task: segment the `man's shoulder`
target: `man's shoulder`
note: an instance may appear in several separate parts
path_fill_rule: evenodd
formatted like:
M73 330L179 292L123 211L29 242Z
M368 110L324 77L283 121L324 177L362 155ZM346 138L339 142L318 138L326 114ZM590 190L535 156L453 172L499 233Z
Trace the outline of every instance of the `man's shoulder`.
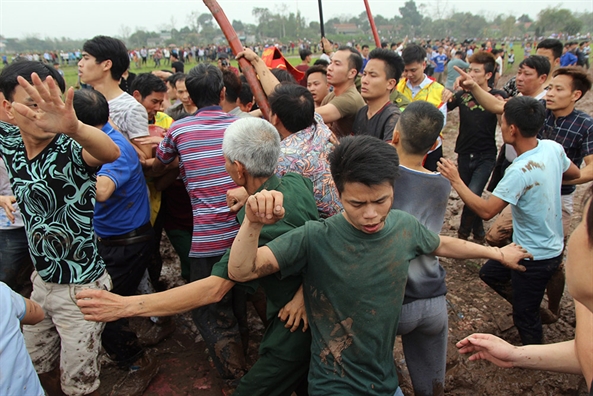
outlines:
M589 129L593 127L593 117L590 115L580 110L575 109L571 114L574 118L580 120L581 124L585 129Z
M219 110L207 110L182 118L172 123L170 130L174 133L181 129L194 128L201 130L215 130L226 129L230 124L239 118Z
M136 99L126 92L122 92L122 94L108 101L110 108L113 106L121 106L123 107L124 105L128 106L134 104L134 106L138 105L142 106L141 105Z

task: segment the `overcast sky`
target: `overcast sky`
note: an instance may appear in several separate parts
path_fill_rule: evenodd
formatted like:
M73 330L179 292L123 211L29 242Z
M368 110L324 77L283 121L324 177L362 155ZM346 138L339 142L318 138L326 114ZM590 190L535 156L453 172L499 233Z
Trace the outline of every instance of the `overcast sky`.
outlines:
M0 0L0 34L7 38L32 36L41 38L50 37L89 38L99 34L108 35L122 35L122 26L128 26L132 32L138 27L150 30L167 29L173 24L178 28L188 25L186 16L193 11L201 13L209 11L202 1L136 0ZM486 1L474 0L416 0L416 5L425 4L427 13L434 13L437 5L447 13L454 11L466 11L492 16L502 13L517 16L526 13L535 19L539 11L549 6L560 5L573 11L582 11L593 12L593 0L525 0L521 1L511 0ZM252 13L253 7L265 7L274 12L280 12L283 3L287 13L299 10L308 23L313 20L318 20L317 0L218 0L230 21L234 19L249 23L255 23ZM323 0L323 11L325 20L342 15L358 15L365 10L363 0ZM369 0L372 13L390 17L399 14L398 8L404 5L405 0Z

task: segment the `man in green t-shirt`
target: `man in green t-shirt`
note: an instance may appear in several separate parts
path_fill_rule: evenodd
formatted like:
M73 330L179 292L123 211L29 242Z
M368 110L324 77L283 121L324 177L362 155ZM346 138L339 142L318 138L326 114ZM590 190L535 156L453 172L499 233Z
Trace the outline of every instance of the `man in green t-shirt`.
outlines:
M326 220L310 222L275 239L265 246L259 246L260 233L265 224L272 224L287 215L282 193L277 191L262 191L249 197L245 206L245 218L231 249L228 266L230 279L246 281L280 272L282 279L302 273L306 309L311 325L312 341L309 374L309 395L347 395L360 394L393 395L399 387L392 353L410 260L426 253L462 259L481 257L503 259L508 266L518 269L517 261L530 255L516 245L500 250L448 237L441 237L425 228L413 216L397 210L391 210L394 182L398 173L398 158L395 148L373 137L363 135L343 138L330 156L331 171L345 211Z
M183 312L219 301L233 286L242 288L252 293L260 286L264 289L267 299L267 319L269 323L261 342L258 361L240 381L234 395L290 395L295 392L299 395L306 395L311 338L303 305L302 280L300 276L285 277L282 281L274 275L263 277L255 282L237 284L229 279L227 266L229 251L214 265L211 276L164 292L147 295L124 297L105 292L83 291L77 295L79 305L87 320L108 321L123 317L140 316L165 316ZM285 197L286 216L281 220L262 229L259 245L263 245L310 220L318 220L318 212L311 181L295 173L288 173L281 178L274 176L280 151L280 136L274 127L266 121L256 118L246 118L235 122L226 130L222 148L226 161L226 169L236 184L245 188L250 195L266 189L281 191ZM209 330L218 335L220 340L233 339L238 330L232 320L233 312L221 312ZM238 214L239 221L243 221L244 213L244 208Z

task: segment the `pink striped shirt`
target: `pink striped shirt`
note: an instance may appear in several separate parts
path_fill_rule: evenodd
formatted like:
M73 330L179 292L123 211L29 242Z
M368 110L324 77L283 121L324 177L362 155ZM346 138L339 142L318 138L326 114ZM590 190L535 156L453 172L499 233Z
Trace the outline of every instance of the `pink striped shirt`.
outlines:
M156 155L159 160L166 164L171 163L178 155L180 159L180 173L190 197L193 211L193 227L192 244L189 256L198 258L220 256L230 247L239 228L235 214L231 213L226 203L226 190L237 187L225 170L225 161L222 151L222 143L225 129L238 118L221 111L220 106L210 106L198 110L196 114L174 122L159 146Z

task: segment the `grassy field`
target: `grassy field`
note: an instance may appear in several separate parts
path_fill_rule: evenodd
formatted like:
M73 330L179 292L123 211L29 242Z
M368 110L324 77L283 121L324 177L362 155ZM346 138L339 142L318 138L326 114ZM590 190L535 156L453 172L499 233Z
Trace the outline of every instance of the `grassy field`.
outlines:
M77 86L78 80L77 68L76 64L71 66L62 66L61 68L64 72L67 87L73 86ZM154 62L149 62L148 66L137 68L132 64L131 71L136 74L150 72L157 69L154 68ZM524 52L520 45L516 45L513 47L515 55L515 68L523 60ZM299 55L289 55L287 58L292 65L298 65L301 61ZM196 65L196 62L192 62L188 64L187 63L185 68L186 72L192 67ZM168 69L169 65L163 65L161 61L161 67L158 69ZM504 73L509 73L514 72L514 70L506 69ZM231 64L236 67L238 62L233 60ZM315 56L312 61L313 62L319 58Z

